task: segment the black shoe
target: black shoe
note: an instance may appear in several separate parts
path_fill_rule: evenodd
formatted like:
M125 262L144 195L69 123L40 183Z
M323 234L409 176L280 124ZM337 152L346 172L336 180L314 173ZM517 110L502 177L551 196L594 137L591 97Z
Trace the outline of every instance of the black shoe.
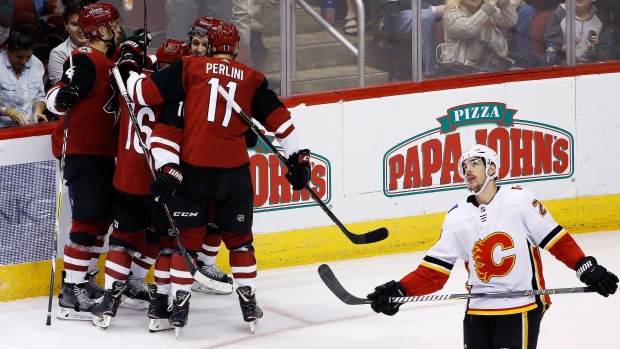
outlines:
M265 47L262 36L262 33L258 31L251 31L250 45L250 54L251 58L254 62L258 62L263 60L267 58L268 54L268 49Z
M83 281L75 284L64 282L64 271L61 291L58 297L59 303L59 309L56 316L58 319L65 320L75 320L90 321L92 317L90 312L96 301L93 299L89 298L85 289L86 287L87 281Z
M239 296L239 300L242 313L245 322L251 322L255 321L259 319L263 316L263 311L257 304L255 295L252 291L250 286L245 286L239 287L236 291Z
M190 303L189 300L191 297L191 293L183 290L178 290L176 294L176 298L173 302L172 312L169 321L173 326L178 328L183 327L187 324L188 319L189 307Z

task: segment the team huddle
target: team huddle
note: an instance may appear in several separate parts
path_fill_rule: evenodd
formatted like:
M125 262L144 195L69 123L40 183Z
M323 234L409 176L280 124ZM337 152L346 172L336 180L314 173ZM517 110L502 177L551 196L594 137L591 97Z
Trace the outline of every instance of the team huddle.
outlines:
M64 270L57 319L92 321L95 327L107 329L119 306L148 311L150 332L182 328L188 320L191 291L231 295L235 281L243 318L252 328L263 315L255 296L257 271L252 232L254 191L249 167L248 148L256 145L257 137L218 92L220 85L255 120L276 136L292 170L285 175L295 190L301 190L309 181L308 149L300 149L296 131L289 112L269 87L263 74L236 61L240 38L235 25L204 16L189 27L189 43L168 39L158 49L154 57L145 55L152 34L139 28L119 48L119 12L110 4L98 3L85 6L79 15L78 23L89 44L73 51L65 63L63 78L48 91L46 105L61 118L52 136L52 152L60 161L71 204L72 218L69 240L64 248ZM113 228L108 240L109 249L105 265L105 283L103 287L95 283L96 265L111 224ZM229 261L233 279L215 267L215 260L222 240L230 253ZM153 264L155 283L147 285L143 279ZM195 262L205 283L195 283L192 271ZM117 68L123 81L117 82L110 73ZM132 102L125 100L120 92L126 90Z

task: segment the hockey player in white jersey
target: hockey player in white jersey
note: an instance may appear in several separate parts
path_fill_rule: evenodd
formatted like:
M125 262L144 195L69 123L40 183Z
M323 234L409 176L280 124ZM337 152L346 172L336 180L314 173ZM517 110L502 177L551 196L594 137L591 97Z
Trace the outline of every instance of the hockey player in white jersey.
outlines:
M393 315L397 313L401 304L389 302L389 297L426 295L440 290L446 282L458 258L464 260L469 274L467 286L471 293L484 293L545 288L539 248L545 249L570 268L576 271L579 279L605 297L616 292L618 277L598 264L594 257L586 256L567 231L554 221L551 215L531 190L520 186L497 186L495 182L499 171L500 161L495 151L483 145L476 145L464 152L459 161L460 174L473 194L461 201L449 211L445 219L439 241L430 249L417 269L398 281L391 281L377 287L368 297L375 312ZM476 298L468 301L464 323L464 347L468 349L515 348L536 349L542 315L551 303L548 295L507 298Z

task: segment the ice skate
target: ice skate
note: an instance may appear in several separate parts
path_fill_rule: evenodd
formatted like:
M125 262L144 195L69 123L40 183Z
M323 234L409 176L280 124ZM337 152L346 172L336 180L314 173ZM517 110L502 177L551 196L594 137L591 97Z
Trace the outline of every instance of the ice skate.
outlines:
M58 319L65 320L73 320L90 321L92 317L90 312L96 301L87 296L86 287L88 281L84 281L75 284L65 283L63 278L61 291L58 297L59 301L59 309L56 316Z
M158 287L154 284L149 284L148 287L149 288L150 302L147 316L151 319L149 325L149 332L151 333L171 330L175 328L170 322L169 320L172 308L168 305L168 295L156 293Z
M125 282L115 281L113 284L112 289L106 290L103 296L99 302L92 307L91 314L93 315L92 320L93 326L97 327L98 329L105 330L109 327L111 319L116 315L120 302L121 296L126 287Z
M150 300L149 295L149 291L147 286L143 279L135 278L132 273L130 273L127 282L127 286L121 297L120 307L135 310L144 310L148 308Z
M255 295L250 286L242 286L244 287L239 287L236 291L239 296L240 305L244 321L249 323L250 327L251 333L254 334L258 320L263 316L263 311L257 304Z
M205 284L195 281L192 287L193 291L209 294L227 295L233 293L233 279L223 272L217 269L215 265L205 265L203 261L198 260L197 266L199 272L208 278L209 282Z
M95 281L96 276L100 270L96 268L87 273L85 279L88 283L86 285L85 289L89 298L93 299L97 299L103 296L105 289Z
M191 297L191 293L183 290L178 290L176 294L176 298L173 302L172 311L169 321L175 328L175 336L177 339L181 328L187 324L188 319L189 307L190 303L189 300Z

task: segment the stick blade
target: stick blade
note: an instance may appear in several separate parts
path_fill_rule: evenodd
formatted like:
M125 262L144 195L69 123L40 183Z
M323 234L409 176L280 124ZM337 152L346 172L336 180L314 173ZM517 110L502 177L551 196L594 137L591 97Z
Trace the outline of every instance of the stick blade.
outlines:
M319 275L324 283L333 294L337 297L343 302L349 305L369 304L371 302L367 299L364 299L354 296L344 289L344 288L335 276L330 267L325 264L319 265L318 271Z
M354 234L348 231L346 233L347 237L355 244L368 244L378 242L383 240L387 238L389 234L388 228L383 227L360 235Z

